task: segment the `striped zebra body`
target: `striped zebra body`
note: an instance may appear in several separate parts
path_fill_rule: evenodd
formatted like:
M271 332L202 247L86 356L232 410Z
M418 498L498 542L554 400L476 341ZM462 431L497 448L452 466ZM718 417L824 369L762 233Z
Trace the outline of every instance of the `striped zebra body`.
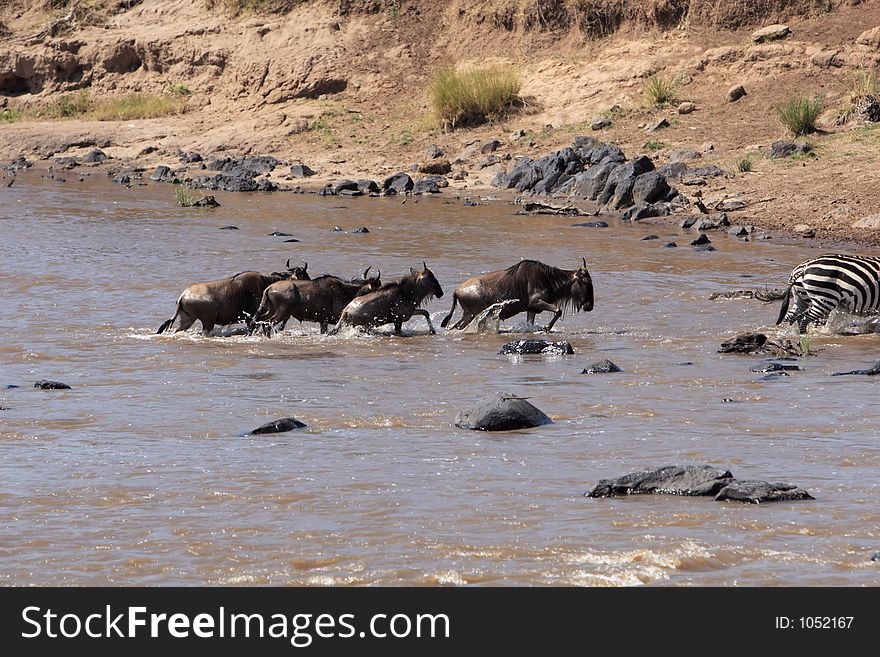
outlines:
M805 332L808 324L824 325L832 311L839 308L857 314L868 314L880 311L880 257L833 254L827 254L803 262L796 266L789 277L789 284L777 324L784 322L790 324L797 322L801 333Z

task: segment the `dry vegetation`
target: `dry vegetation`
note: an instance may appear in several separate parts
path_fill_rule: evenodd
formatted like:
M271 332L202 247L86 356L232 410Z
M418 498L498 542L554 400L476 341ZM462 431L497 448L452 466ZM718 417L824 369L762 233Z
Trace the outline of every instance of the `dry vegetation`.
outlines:
M129 94L120 97L94 100L88 90L82 90L76 93L62 95L38 109L26 113L19 112L19 118L38 120L87 119L102 121L118 121L155 118L182 113L185 109L186 100L184 95L178 94L157 95L142 93Z
M492 67L472 67L459 70L452 68L443 69L435 75L430 86L431 101L436 120L445 128L478 125L487 121L502 117L520 101L519 94L522 84L520 73L509 67L496 66Z

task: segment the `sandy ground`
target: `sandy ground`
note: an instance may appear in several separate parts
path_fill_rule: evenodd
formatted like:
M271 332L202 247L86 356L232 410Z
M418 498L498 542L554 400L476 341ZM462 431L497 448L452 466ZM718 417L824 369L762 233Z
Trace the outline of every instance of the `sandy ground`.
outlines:
M577 35L502 30L480 22L454 2L450 7L418 2L394 12L339 14L339 3L312 2L286 16L231 18L205 12L202 4L171 0L147 0L95 27L78 26L53 37L31 38L47 24L47 16L32 12L2 17L10 33L0 44L0 102L19 108L38 107L87 84L95 98L134 91L164 92L171 83L191 89L186 113L164 118L123 122L26 120L0 124L0 161L23 154L49 167L54 156L82 154L98 144L113 159L107 167L176 165L179 150L212 155L268 154L290 163L306 163L319 173L306 187L350 177L379 178L427 162L426 149L435 143L469 175L462 181L452 181L449 189L464 194L497 194L485 186L495 172L481 174L479 144L499 138L498 157L539 156L570 143L578 133L618 143L630 157L645 152L662 165L684 147L700 153L696 165L716 164L729 173L698 189L706 201L732 196L746 200L746 208L729 214L732 222L789 233L799 224L809 224L822 244L846 241L880 244L880 229L853 228L852 223L880 212L880 188L876 166L880 150L880 124L835 125L834 118L846 102L848 81L856 70L877 69L880 49L856 41L863 32L880 24L880 0L845 6L829 14L786 21L793 33L785 40L764 44L751 43L752 28L735 31L703 30L696 26L663 32L626 28L609 38L590 41ZM474 129L443 131L431 119L426 84L438 66L488 61L513 65L521 71L526 108L501 121ZM787 136L775 116L775 105L794 94L818 94L826 103L820 131L808 137L815 155L772 160L763 156L773 141ZM678 100L695 102L697 110L682 116L673 108L648 108L641 91L646 76L654 72L683 79ZM592 132L590 119L617 105L610 128ZM18 85L31 84L35 93L10 92L10 70L21 74ZM725 100L728 88L742 83L748 94L735 103ZM643 127L664 115L670 127L648 135ZM736 163L745 156L752 160L753 171L740 174ZM524 130L526 136L513 140L513 130ZM696 189L679 187L690 197Z

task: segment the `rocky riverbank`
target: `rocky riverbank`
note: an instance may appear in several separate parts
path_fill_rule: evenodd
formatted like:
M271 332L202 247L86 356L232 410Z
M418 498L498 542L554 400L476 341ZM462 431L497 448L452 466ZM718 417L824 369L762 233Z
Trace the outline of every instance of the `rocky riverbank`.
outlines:
M195 4L147 0L118 6L99 22L17 9L15 2L0 15L6 37L0 49L0 101L8 118L21 111L24 118L0 122L0 162L29 160L39 167L101 166L126 185L149 176L211 190L268 191L277 187L349 195L401 192L535 200L594 214L679 223L689 221L695 230L736 229L740 238L753 239L752 225L764 234L816 240L822 245L841 241L880 244L880 192L872 171L880 146L870 105L838 123L849 102L852 76L876 67L880 54L880 1L835 3L830 13L814 14L795 3L780 3L770 14L710 17L692 9L686 26L647 21L640 14L591 40L561 19L537 24L517 15L509 25L485 20L491 7L456 12L417 1L394 10L367 3L309 2L285 14L228 16ZM494 61L521 71L525 107L496 123L446 132L431 122L426 86L431 71L444 65ZM185 112L161 118L118 121L36 119L26 113L83 90L102 98L131 92L164 94L171 88L185 94ZM777 103L796 94L817 96L825 107L816 133L793 140L774 116ZM655 73L678 81L676 103L653 108L642 94L646 78ZM85 160L97 148L108 160L102 164Z

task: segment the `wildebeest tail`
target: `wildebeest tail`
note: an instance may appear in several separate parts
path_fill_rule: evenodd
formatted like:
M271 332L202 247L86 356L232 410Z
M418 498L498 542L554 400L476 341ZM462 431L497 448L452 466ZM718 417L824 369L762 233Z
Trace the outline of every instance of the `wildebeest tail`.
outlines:
M247 326L250 333L253 333L255 325L268 310L269 305L268 298L268 287L263 292L259 306L257 310L247 323Z
M789 308L792 290L792 285L789 285L783 297L782 304L778 318L775 325L781 324L788 311Z
M177 318L180 312L180 302L178 302L174 316L162 324L157 331L156 334L162 334L165 330L169 328Z
M449 314L441 321L441 327L446 328L454 313L458 302L457 295L453 292L453 302L452 307Z

